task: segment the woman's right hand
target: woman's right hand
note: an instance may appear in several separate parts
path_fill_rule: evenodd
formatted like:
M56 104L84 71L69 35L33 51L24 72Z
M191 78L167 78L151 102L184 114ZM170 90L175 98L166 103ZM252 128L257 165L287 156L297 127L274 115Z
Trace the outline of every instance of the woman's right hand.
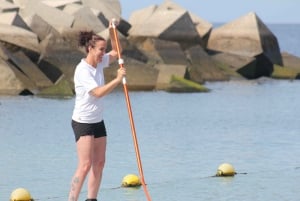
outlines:
M117 72L117 75L116 79L120 82L121 82L123 78L126 74L126 70L123 66L122 68L119 68Z

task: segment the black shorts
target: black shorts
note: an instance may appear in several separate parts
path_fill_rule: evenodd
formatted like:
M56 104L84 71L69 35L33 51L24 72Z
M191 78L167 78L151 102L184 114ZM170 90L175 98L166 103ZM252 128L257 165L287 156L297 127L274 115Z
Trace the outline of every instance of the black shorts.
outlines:
M72 121L72 126L74 133L76 142L78 141L81 136L85 136L90 135L95 137L93 138L98 138L107 136L105 125L103 119L101 122L95 123L90 123L92 124L86 123L80 123L73 120Z

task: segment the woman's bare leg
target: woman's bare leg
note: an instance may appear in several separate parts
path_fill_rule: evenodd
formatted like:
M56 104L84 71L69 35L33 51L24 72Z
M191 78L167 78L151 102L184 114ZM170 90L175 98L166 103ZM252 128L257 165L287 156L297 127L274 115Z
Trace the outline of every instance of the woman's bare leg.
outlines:
M88 182L88 198L97 198L98 193L101 182L102 177L102 173L104 166L105 162L106 144L106 137L99 137L101 138L96 138L94 139L93 160L89 175Z
M69 201L78 201L78 198L83 184L86 177L88 173L91 168L93 158L94 142L94 136L81 136L77 142L77 143L78 165L74 175L71 183L71 187L69 195Z

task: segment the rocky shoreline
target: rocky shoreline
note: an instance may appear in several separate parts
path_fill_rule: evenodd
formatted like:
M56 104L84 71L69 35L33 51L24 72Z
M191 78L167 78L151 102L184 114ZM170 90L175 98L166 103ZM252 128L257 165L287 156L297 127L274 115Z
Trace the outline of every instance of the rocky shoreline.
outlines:
M118 28L120 38L123 49L122 55L127 69L127 81L129 90L163 90L173 92L206 92L210 91L205 86L205 81L227 81L233 79L251 80L266 77L273 79L300 79L300 58L285 52L280 52L280 48L276 37L262 20L253 12L248 13L241 17L215 29L211 24L169 0L164 1L159 5L152 5L132 13L128 22L121 17L121 6L119 0L12 0L1 0L0 5L0 67L1 71L0 80L0 95L33 95L62 97L74 95L73 80L73 74L76 65L85 54L77 45L77 37L79 30L92 30L109 40L108 23L110 19L115 18L120 21ZM112 67L105 70L106 81L110 81L114 76L119 64L115 63Z

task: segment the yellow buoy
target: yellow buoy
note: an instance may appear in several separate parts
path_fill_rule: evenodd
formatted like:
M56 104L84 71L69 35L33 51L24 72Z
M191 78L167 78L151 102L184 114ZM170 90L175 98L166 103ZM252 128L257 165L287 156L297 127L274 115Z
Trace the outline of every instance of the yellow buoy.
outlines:
M122 181L122 187L137 187L141 185L141 182L138 176L133 174L129 174L125 176Z
M232 165L228 163L225 163L221 164L218 168L216 176L234 176L236 173Z
M18 188L16 189L12 192L10 197L10 201L33 201L33 200L30 194L26 189L22 188Z

